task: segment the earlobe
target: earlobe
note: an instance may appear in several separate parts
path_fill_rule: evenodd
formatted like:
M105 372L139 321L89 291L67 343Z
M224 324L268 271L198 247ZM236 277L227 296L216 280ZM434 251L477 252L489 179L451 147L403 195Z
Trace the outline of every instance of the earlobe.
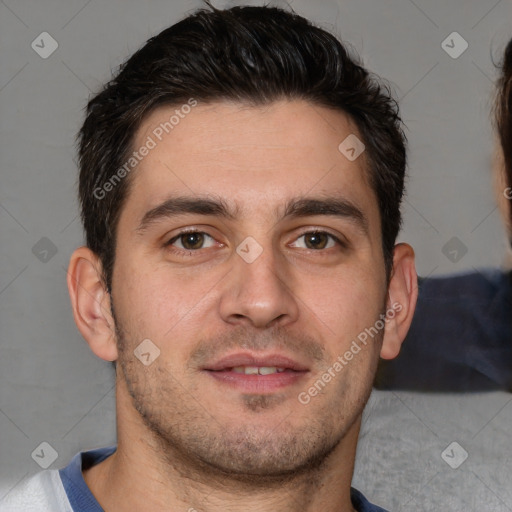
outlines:
M417 274L415 268L414 255L414 251L410 245L401 243L396 245L394 251L393 269L388 289L388 298L385 330L383 343L380 356L384 359L393 359L399 354L402 343L405 338L411 324L417 300L418 293Z
M114 320L111 313L110 302L110 296L105 288L102 278L102 267L99 258L88 247L80 247L72 254L68 268L67 281L75 323L82 335L88 343L93 353L102 359L112 361L118 359L117 351Z

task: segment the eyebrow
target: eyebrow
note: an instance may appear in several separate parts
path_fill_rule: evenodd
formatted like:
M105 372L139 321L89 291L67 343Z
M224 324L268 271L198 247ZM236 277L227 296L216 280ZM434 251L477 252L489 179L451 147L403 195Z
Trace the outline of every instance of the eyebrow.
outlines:
M232 208L222 198L180 196L170 198L145 213L136 231L141 234L156 222L169 219L180 215L195 214L220 218L233 221L240 217L240 209L238 205ZM368 219L361 209L346 198L324 197L317 198L299 197L289 200L285 205L282 219L295 218L302 218L312 216L333 216L345 219L354 223L364 234L368 234Z
M345 219L354 223L364 234L368 235L368 220L366 216L360 208L350 201L344 198L338 198L330 197L328 198L297 198L288 202L285 208L284 218L298 218L323 215L326 216L333 216Z
M239 208L230 209L226 202L221 199L215 199L199 197L180 196L167 199L159 205L145 213L136 231L141 233L148 229L150 225L158 221L182 215L191 214L197 214L207 216L212 216L229 220L235 220L239 214Z

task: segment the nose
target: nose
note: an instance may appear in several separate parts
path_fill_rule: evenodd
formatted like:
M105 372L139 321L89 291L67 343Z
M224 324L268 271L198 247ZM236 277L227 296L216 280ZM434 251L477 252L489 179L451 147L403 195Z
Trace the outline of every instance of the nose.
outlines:
M297 320L299 312L298 302L293 293L293 284L291 276L286 267L286 263L273 253L271 248L266 248L254 261L248 262L237 254L233 254L233 267L223 284L223 289L220 301L220 314L224 321L233 325L243 325L258 328L282 327Z

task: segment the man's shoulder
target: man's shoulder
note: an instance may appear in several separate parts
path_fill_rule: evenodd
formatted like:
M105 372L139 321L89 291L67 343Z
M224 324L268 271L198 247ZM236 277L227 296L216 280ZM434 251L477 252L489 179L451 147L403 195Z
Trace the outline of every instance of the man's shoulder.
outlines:
M100 506L84 481L82 470L94 466L109 456L116 450L116 445L78 452L65 467L59 470L55 469L42 471L23 481L7 492L0 501L0 512L67 512L80 511L97 512L102 510ZM3 494L0 489L0 496Z
M44 470L26 479L20 483L7 494L0 502L0 510L3 512L73 512L62 483L58 470Z

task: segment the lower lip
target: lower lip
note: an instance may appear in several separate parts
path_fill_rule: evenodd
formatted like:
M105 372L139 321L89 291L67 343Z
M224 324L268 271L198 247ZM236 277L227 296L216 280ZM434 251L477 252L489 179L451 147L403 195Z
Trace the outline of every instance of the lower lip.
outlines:
M295 384L305 378L307 371L287 371L265 375L259 375L238 373L231 371L214 371L206 370L208 374L218 381L240 391L251 393L270 393Z

